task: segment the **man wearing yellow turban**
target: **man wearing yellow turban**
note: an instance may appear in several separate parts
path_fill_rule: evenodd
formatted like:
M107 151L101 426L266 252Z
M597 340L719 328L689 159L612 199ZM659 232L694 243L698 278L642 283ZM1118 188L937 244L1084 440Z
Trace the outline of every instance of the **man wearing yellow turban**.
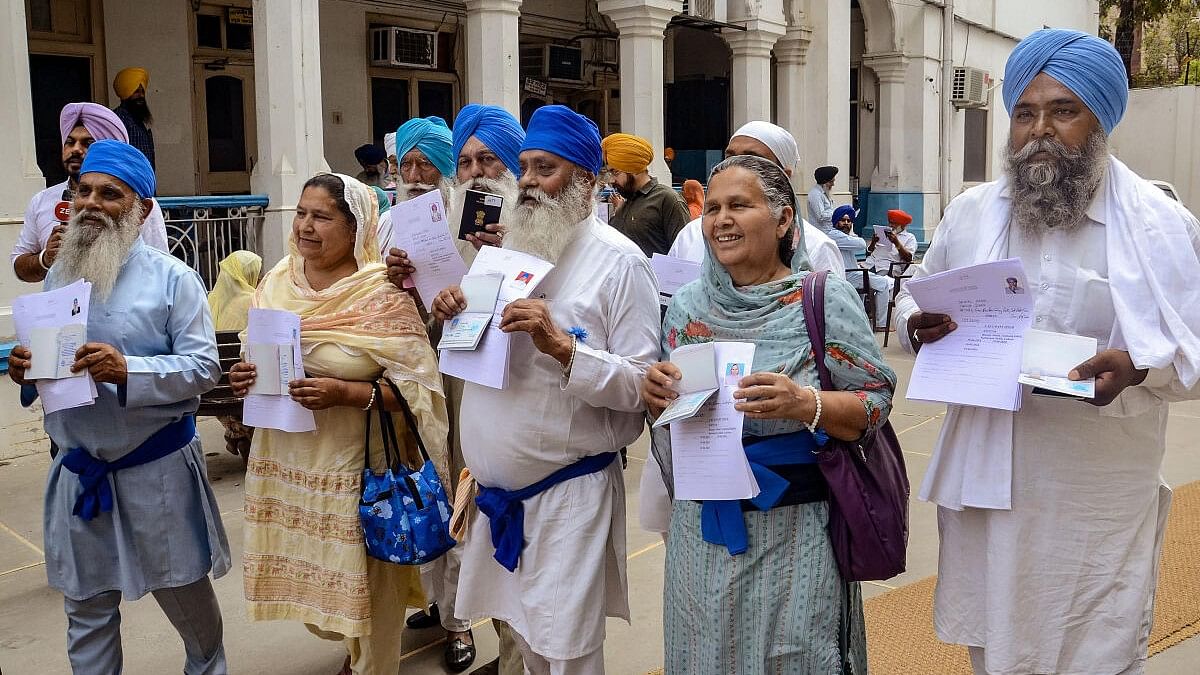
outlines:
M146 101L149 79L148 71L138 67L130 67L119 71L113 81L114 91L121 100L120 105L113 109L126 127L130 144L142 151L149 161L152 167L156 167L153 134L151 129L152 117Z
M624 201L610 217L609 224L630 238L648 257L655 253L666 254L679 231L686 225L690 218L686 202L668 185L662 185L646 171L654 157L653 146L645 139L631 134L617 133L604 138L601 143L607 168L611 174L611 185Z

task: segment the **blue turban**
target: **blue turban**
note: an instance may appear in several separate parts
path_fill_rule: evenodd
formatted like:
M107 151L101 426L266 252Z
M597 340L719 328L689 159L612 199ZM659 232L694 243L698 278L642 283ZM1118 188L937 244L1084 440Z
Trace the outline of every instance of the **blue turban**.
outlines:
M529 122L525 140L520 150L542 150L562 157L595 174L599 173L603 162L600 136L597 125L592 120L561 105L547 105L535 110Z
M80 170L80 175L91 173L100 173L113 176L123 181L141 198L149 198L154 195L156 188L156 179L154 170L144 154L132 145L120 141L107 139L94 142L88 149Z
M836 208L833 212L831 220L832 224L836 226L839 221L846 215L849 215L853 219L857 216L853 207L849 205L843 205Z
M414 118L407 121L396 130L396 155L398 164L403 161L403 156L415 148L421 151L425 156L438 170L444 178L453 178L456 172L456 156L451 153L452 137L450 129L442 118L435 116L424 118Z
M519 153L525 138L525 133L519 122L512 114L502 107L489 105L469 104L461 109L454 122L452 154L457 159L469 137L474 136L501 159L510 172L519 177Z
M1128 99L1128 83L1126 69L1120 56L1113 46L1106 41L1083 32L1065 29L1044 29L1035 32L1017 45L1007 60L1003 85L1003 100L1010 115L1023 92L1037 75L1044 72L1075 93L1095 115L1107 133L1111 133L1124 115Z

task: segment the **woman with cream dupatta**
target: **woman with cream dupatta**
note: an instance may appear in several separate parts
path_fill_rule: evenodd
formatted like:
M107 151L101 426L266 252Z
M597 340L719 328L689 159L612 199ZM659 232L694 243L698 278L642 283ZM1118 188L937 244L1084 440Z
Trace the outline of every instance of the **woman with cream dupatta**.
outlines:
M300 620L319 637L344 640L349 656L342 673L394 675L398 671L406 605L423 606L416 569L368 558L358 516L366 409L400 410L388 386L373 398L371 382L385 377L396 383L415 416L422 437L446 485L445 458L448 423L440 374L422 322L411 297L388 282L377 244L377 199L368 186L340 174L319 174L306 183L298 204L287 256L266 275L256 293L252 307L291 311L301 316L301 341L306 378L288 383L292 398L315 413L317 432L298 434L260 428L253 442L246 477L244 580L249 615L252 620ZM229 376L236 393L244 395L255 377L253 364L238 363ZM383 467L382 443L374 429L372 467Z

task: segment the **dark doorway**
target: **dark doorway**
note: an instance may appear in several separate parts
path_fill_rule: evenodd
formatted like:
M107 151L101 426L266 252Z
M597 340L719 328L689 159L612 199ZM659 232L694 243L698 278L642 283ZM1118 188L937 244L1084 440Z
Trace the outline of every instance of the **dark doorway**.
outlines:
M92 97L91 62L89 57L29 54L30 76L37 162L45 177L47 186L59 183L68 178L62 166L62 140L58 123L61 110L67 103L90 101Z
M400 125L409 119L410 104L409 99L409 80L375 77L371 79L372 97L371 95L373 140L380 147L384 147L383 138L385 134L395 132Z
M453 86L450 82L418 81L418 99L419 117L439 116L446 121L448 126L452 125L454 118L453 93Z
M706 182L713 152L722 153L727 144L730 132L730 97L728 78L697 78L677 81L665 87L665 146L674 149L676 157L671 166L674 182L679 183L688 178Z
M247 171L243 91L243 82L239 78L227 76L214 76L205 81L207 107L208 157L210 172Z

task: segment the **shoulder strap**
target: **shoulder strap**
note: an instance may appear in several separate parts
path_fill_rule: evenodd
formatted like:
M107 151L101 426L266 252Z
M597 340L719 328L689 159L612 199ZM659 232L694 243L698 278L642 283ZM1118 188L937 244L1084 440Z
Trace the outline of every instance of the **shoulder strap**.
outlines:
M825 363L825 316L824 305L825 287L828 271L809 272L802 281L803 298L802 302L807 332L813 349L816 366L822 390L830 391L834 389L831 375Z
M432 461L428 453L421 437L415 418L408 404L395 383L385 376L381 379L389 387L400 406L406 422L413 435L422 458L425 461ZM400 446L397 443L396 447L399 455Z

